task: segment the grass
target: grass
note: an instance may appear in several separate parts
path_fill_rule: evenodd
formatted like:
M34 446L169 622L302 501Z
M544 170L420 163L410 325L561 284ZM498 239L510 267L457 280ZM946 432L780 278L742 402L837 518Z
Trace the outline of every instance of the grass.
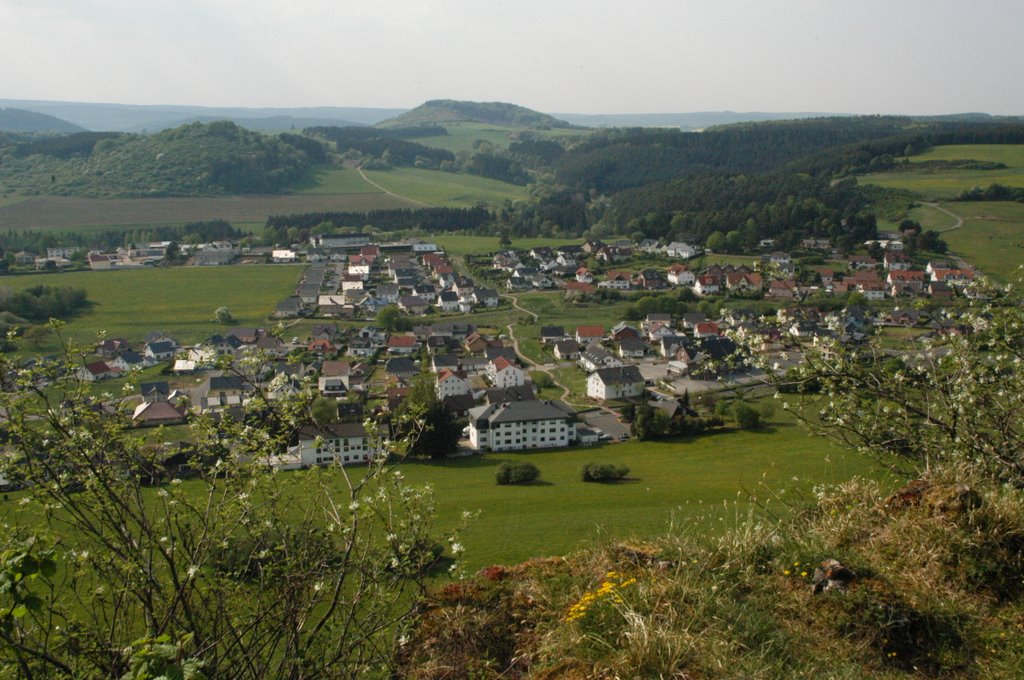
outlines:
M910 158L911 164L944 160L973 160L1004 163L1008 168L996 170L932 170L888 172L865 174L858 179L861 183L878 185L887 188L908 190L932 199L948 199L974 187L983 187L996 183L1008 186L1024 187L1024 145L961 145L936 147L927 152Z
M479 236L460 234L441 234L430 236L430 239L446 250L449 254L457 256L474 255L497 251L500 247L498 236ZM535 247L565 245L578 245L582 242L578 239L537 237L535 238L518 238L512 239L512 248L518 250L528 250Z
M480 203L498 207L507 200L525 200L528 196L525 188L504 182L470 175L412 168L397 168L389 171L367 171L366 175L374 182L397 195L434 206L457 207L472 207Z
M997 280L1007 282L1013 280L1016 270L1024 261L1024 204L1009 202L965 202L961 203L944 203L942 207L964 218L964 223L961 228L943 232L942 236L952 251ZM910 217L919 220L928 228L949 228L950 217L926 206L921 206L910 211Z
M276 304L290 293L302 270L299 266L255 266L199 267L32 275L3 278L0 283L17 290L37 285L83 287L93 305L90 309L68 321L65 332L68 337L80 342L92 342L100 331L138 341L148 332L158 330L172 334L179 342L192 343L209 336L220 328L212 322L214 310L221 306L229 307L239 326L269 326L268 316ZM55 346L43 346L42 351L52 351Z
M269 215L330 211L361 211L409 207L407 202L379 193L365 192L361 194L310 194L265 196L261 195L197 198L103 199L61 197L44 197L32 198L0 207L0 231L23 230L62 231L69 229L88 228L94 230L145 225L175 225L195 221L223 219L233 222L263 223Z
M311 171L303 181L294 187L295 193L307 195L316 195L327 194L331 195L344 194L382 194L381 190L366 182L356 169L327 166L319 166Z
M522 130L516 128L478 123L460 122L443 124L449 134L442 136L437 136L418 138L411 140L417 143L432 147L446 149L454 153L463 152L473 152L475 140L485 140L497 148L507 148ZM586 130L535 130L530 133L545 138L555 138L569 136L578 136L588 134Z

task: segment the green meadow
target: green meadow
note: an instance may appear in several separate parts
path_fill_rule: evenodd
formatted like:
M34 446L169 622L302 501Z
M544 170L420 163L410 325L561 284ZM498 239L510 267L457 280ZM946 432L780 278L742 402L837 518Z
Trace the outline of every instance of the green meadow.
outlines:
M942 232L942 237L948 244L951 250L999 281L1008 282L1015 278L1016 271L1024 262L1024 204L1009 202L945 202L942 207L962 217L964 221L963 227ZM910 211L910 218L919 220L926 228L947 229L951 226L949 216L927 206L920 206Z
M887 188L908 190L930 199L948 199L975 187L986 187L992 183L1024 188L1024 145L983 145L938 146L924 153L910 157L911 169L899 171L867 174L858 178L861 183L878 185ZM973 170L961 169L935 170L924 168L915 171L912 165L932 161L951 161L972 160L1005 164L1008 168L993 170Z
M388 171L366 171L367 178L396 195L434 206L457 207L471 207L483 203L493 207L501 205L507 200L525 200L528 196L525 188L496 180L470 175L414 168L398 168Z
M287 265L238 266L224 267L188 267L12 276L0 277L0 285L18 290L38 285L80 287L86 290L92 307L66 322L65 333L70 338L83 343L91 343L100 331L138 341L148 332L158 330L172 334L179 342L194 343L216 332L218 327L212 320L216 309L224 305L231 311L239 326L266 326L276 303L289 295L297 282L303 267ZM57 347L51 343L42 350L52 350Z
M448 134L444 135L418 138L410 140L426 146L445 149L454 153L465 152L473 152L476 140L483 140L498 148L507 148L511 142L516 140L522 130L518 128L470 122L444 123ZM556 129L554 130L530 130L529 134L546 138L553 138L586 135L590 130L574 130Z
M439 234L430 236L431 241L435 242L453 256L476 255L495 252L501 249L498 236L481 236L458 234ZM581 245L581 240L572 238L557 238L538 237L534 238L513 238L511 247L518 250L547 246L570 245Z

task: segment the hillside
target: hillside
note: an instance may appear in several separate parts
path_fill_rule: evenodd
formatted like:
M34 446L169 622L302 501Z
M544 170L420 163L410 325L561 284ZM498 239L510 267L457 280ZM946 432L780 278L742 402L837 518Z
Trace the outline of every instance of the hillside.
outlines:
M546 114L513 104L498 102L478 102L447 100L431 100L395 118L377 124L382 127L403 127L423 125L433 125L457 122L472 122L524 128L572 128L570 124Z
M0 149L5 161L0 169L0 187L3 191L31 195L55 195L97 197L196 196L282 192L301 176L324 152L319 143L304 137L289 135L273 138L243 129L228 121L208 124L191 124L149 136L88 133L23 146L15 145Z
M49 132L70 133L82 131L81 127L62 119L50 115L17 108L0 108L0 131L6 132L27 133Z

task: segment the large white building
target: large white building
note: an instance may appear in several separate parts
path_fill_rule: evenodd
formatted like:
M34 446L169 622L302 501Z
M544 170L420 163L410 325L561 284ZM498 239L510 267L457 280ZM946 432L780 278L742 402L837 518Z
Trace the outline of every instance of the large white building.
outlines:
M469 384L464 376L448 368L443 368L438 372L436 382L436 393L439 399L443 400L448 397L465 395L470 393Z
M514 387L524 385L526 381L526 375L524 371L513 364L503 357L499 356L491 360L487 367L487 371L488 377L494 386L504 388Z
M289 448L289 453L298 456L303 466L325 465L338 463L343 464L366 464L372 460L373 454L365 428L360 423L334 423L321 428L306 426L300 430L298 445Z
M599 368L588 377L587 384L587 396L599 400L605 400L641 396L645 390L645 381L637 366L629 365L609 368Z
M576 412L560 401L529 400L504 403L498 403L476 407L469 411L469 438L472 447L477 450L504 451L529 449L565 447L576 440Z

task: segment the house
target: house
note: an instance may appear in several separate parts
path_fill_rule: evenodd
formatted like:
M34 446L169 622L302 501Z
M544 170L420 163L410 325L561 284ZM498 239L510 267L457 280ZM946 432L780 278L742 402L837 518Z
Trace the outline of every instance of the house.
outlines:
M624 337L619 342L618 352L620 357L625 358L638 359L643 358L646 352L647 346L645 342L637 337Z
M630 290L632 283L631 277L628 272L615 270L608 272L605 279L597 284L599 288L617 290Z
M392 377L402 383L407 382L419 373L419 369L413 361L406 357L395 357L387 360L385 364L385 373L387 377Z
M611 329L610 334L612 340L617 342L627 337L640 338L642 333L626 322L623 321L618 323Z
M430 306L429 302L421 297L417 296L401 296L398 301L398 306L407 313L415 315L421 315L425 313Z
M296 296L292 296L278 303L275 309L271 316L276 319L291 318L295 318L301 315L303 308L302 299Z
M77 371L78 378L83 381L91 382L116 377L120 372L119 370L110 366L105 361L95 361L87 364Z
M199 406L203 410L214 410L241 405L253 388L240 376L226 375L228 376L210 376L200 390Z
M566 339L555 343L553 352L556 358L563 360L573 361L578 359L580 351L579 343L571 339Z
M443 400L449 397L460 396L469 394L469 384L465 376L448 368L444 368L437 373L435 390L439 399Z
M349 361L329 360L323 362L318 380L318 389L321 395L331 397L341 396L348 392L350 387L351 365Z
M883 265L885 269L889 271L900 270L911 270L912 264L908 256L902 252L898 251L885 251L883 258Z
M479 451L502 451L565 447L576 440L576 412L560 401L529 400L485 405L470 409L469 440L472 447Z
M483 352L491 343L479 333L475 331L466 337L463 344L467 352L474 353L474 354Z
M172 404L167 401L143 401L133 410L132 423L137 427L151 427L164 425L168 426L181 424L186 422L186 413L184 408Z
M591 272L585 267L581 267L576 271L575 278L576 281L582 283L594 283L594 278Z
M526 382L526 376L524 371L513 364L509 360L504 357L497 357L489 362L487 370L488 377L494 386L504 388L524 385Z
M667 281L662 273L658 270L647 268L637 273L635 279L637 286L645 290L660 290L668 287Z
M438 294L436 305L444 312L457 312L459 309L459 295L453 291L443 291Z
M667 245L665 249L665 253L669 258L690 259L696 256L699 252L695 247L683 242L676 241Z
M694 337L698 339L710 337L716 337L721 335L720 329L716 323L708 321L696 323L694 330Z
M726 274L726 286L729 290L745 292L754 291L761 291L763 287L763 280L760 274L754 273L746 273L737 271Z
M238 253L233 247L217 247L210 245L196 252L193 257L192 263L197 266L217 266L229 264L238 257Z
M575 340L581 345L586 345L592 342L604 340L605 331L603 326L597 326L589 325L587 326L578 326L575 333Z
M668 268L667 275L667 279L670 284L677 286L691 286L697 281L694 273L688 269L686 265L675 263Z
M411 334L393 334L388 338L387 345L387 350L389 354L400 355L412 355L418 348L419 344L415 336Z
M697 276L693 286L694 293L700 296L704 296L716 294L720 291L720 286L714 277L707 275Z
M366 464L372 461L373 455L369 443L368 433L361 423L332 423L322 428L312 425L305 426L299 430L297 445L289 448L289 453L298 456L303 466L324 465L339 463L343 465L348 464Z
M142 383L140 386L140 392L144 403L148 403L162 401L168 401L171 393L170 387L166 381L155 381L157 382Z
M120 371L128 371L141 369L149 365L144 357L134 350L129 349L125 349L118 354L114 359L107 361L107 365L111 368Z
M641 396L645 390L645 384L644 379L637 366L619 366L617 367L601 368L591 373L587 380L587 397L599 400L609 400Z
M621 360L608 352L599 345L595 343L590 345L580 352L578 362L581 367L588 372L594 371L600 368L611 367L618 367L624 365Z
M667 323L660 321L654 321L647 325L647 337L652 342L659 342L661 338L674 335L675 331Z
M500 300L499 296L496 290L488 288L476 288L473 292L473 300L476 304L480 304L486 307L491 308L495 307L499 304Z
M540 337L542 344L549 345L564 339L566 336L563 326L543 326L540 330Z
M271 260L275 263L294 263L297 261L298 257L297 253L293 250L289 249L273 249L271 255Z
M575 281L566 281L563 286L566 292L571 295L580 296L590 295L596 292L596 287L592 284L582 283Z

